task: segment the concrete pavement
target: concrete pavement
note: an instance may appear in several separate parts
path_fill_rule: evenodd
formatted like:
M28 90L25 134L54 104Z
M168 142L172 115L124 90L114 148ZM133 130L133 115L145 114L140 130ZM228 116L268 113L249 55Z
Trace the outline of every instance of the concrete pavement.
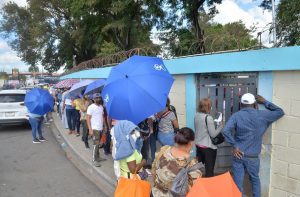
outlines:
M51 129L54 134L61 145L62 148L64 149L69 160L73 162L78 169L90 180L96 184L107 196L113 196L117 182L114 174L113 167L113 160L111 155L105 156L101 148L100 151L100 156L106 159L106 161L101 162L101 167L96 167L92 165L92 143L90 139L89 143L91 148L90 149L86 149L81 139L81 136L77 137L74 134L70 135L68 133L68 129L64 128L61 121L59 117L56 113L52 113L54 121L51 125Z
M43 127L43 134L47 141L40 144L32 144L31 129L29 125L18 125L13 126L0 126L0 196L3 197L67 197L83 197L81 196L90 197L108 197L98 187L87 179L79 170L67 159L50 130L50 127Z

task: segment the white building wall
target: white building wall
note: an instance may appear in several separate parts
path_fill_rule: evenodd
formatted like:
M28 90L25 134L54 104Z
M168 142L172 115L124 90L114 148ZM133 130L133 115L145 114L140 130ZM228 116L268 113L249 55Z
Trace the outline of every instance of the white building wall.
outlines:
M185 78L186 80L186 75L173 75L173 76L175 80L171 89L169 96L171 103L176 109L177 114L178 118L179 126L180 128L186 126L186 97L185 99L186 91L186 85Z
M272 131L272 143L271 168L270 197L291 197L300 196L300 71L279 71L277 72L273 72L273 102L284 109L285 116L273 124Z

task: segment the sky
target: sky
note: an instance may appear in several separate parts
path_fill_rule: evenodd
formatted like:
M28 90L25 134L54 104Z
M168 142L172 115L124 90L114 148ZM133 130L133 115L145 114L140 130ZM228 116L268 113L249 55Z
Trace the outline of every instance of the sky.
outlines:
M258 27L257 31L253 33L253 36L256 37L258 32L263 30L268 24L272 22L272 16L271 12L264 10L258 6L261 0L223 0L222 4L216 5L219 12L213 20L218 23L225 24L230 22L234 22L242 20L248 29L253 25ZM12 72L11 71L12 68L17 68L21 71L28 71L28 65L26 65L8 45L6 41L0 37L0 71ZM12 1L16 2L19 6L26 6L26 0L0 0L0 8L7 2ZM262 41L266 46L271 46L270 42L270 37L267 30L262 36ZM62 68L59 73L63 72Z

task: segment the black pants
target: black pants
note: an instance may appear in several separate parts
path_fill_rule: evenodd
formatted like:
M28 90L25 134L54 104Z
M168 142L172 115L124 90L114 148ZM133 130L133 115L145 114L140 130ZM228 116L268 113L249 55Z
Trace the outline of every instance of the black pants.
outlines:
M111 136L110 131L107 131L106 134L106 140L105 144L103 148L105 152L106 154L107 152L107 154L111 152L110 150L111 140Z
M80 123L81 125L80 118L80 112L81 111L77 110L75 112L75 126L78 134L79 132L80 134Z
M196 145L197 153L198 162L202 162L205 166L205 177L213 177L214 175L214 169L216 158L217 153L217 149L205 148L201 148L197 146Z

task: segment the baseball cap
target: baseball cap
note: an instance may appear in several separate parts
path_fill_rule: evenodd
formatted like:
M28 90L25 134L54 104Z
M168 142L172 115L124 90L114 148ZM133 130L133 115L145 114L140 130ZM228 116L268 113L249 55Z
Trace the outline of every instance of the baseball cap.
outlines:
M101 97L101 94L100 93L97 93L93 94L93 99Z
M241 99L241 103L246 104L250 104L248 105L255 103L256 101L254 95L250 93L245 93L247 94L242 95Z

